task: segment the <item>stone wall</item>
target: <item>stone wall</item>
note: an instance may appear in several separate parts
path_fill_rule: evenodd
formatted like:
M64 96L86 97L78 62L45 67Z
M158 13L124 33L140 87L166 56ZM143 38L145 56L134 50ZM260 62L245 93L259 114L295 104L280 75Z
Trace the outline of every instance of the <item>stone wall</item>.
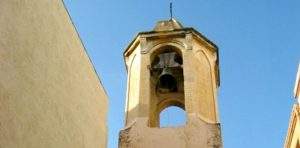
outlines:
M161 148L159 147L168 148L222 148L222 142L220 124L216 123L215 124L211 123L207 123L201 119L201 118L194 114L189 114L188 116L189 120L187 121L186 125L178 127L166 127L162 128L156 127L151 127L147 126L148 118L136 118L136 120L122 130L120 131L119 144L119 148Z

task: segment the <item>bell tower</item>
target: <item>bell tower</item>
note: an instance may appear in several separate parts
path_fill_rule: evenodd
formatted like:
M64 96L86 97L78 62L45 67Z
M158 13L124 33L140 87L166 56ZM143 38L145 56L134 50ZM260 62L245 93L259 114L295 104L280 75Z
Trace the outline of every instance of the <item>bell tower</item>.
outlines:
M151 32L140 32L130 44L124 52L124 57L128 74L127 85L127 91L125 113L125 128L120 131L119 144L119 148L155 148L159 147L170 148L222 148L222 142L217 103L217 91L220 84L219 74L218 51L218 47L193 28L185 28L179 22L174 19L163 21L159 21ZM162 110L171 106L176 106L182 108L186 114L187 121L184 126L172 127L159 127L159 115Z

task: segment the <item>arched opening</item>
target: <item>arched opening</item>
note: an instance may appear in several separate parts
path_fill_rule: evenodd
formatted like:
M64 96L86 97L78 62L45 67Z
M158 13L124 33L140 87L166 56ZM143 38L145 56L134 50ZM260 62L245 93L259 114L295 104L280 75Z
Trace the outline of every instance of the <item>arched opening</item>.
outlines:
M181 51L176 48L170 46L166 46L166 47L159 49L152 54L151 57L151 70L152 82L155 83L156 87L156 93L161 94L171 93L174 92L178 92L178 89L182 89L183 83L183 70L182 65L183 63Z
M175 47L171 46L165 46L155 50L150 57L150 74L151 102L150 112L149 119L149 127L165 127L185 125L186 118L185 109L184 88L183 65L183 60L181 50Z
M176 106L170 106L166 108L160 113L160 119L159 127L175 127L182 126L186 124L186 115L185 111L181 108Z

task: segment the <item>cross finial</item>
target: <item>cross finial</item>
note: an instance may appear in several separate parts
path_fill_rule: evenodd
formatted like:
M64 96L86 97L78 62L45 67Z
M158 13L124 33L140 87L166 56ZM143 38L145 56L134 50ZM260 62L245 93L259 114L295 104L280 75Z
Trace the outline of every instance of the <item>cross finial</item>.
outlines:
M173 18L172 6L172 2L170 2L170 20L174 19Z

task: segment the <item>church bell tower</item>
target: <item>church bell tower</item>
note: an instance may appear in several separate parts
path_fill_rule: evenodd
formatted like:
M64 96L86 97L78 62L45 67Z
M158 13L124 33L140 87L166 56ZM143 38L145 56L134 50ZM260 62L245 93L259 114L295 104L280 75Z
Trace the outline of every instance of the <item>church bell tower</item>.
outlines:
M218 50L217 46L210 41L195 29L183 27L179 22L174 19L163 21L159 21L151 32L140 32L130 44L124 52L124 57L128 74L125 113L125 127L120 131L119 144L119 148L222 148L222 142L220 126L218 115L217 95L217 91L220 84L219 71ZM176 106L182 108L185 112L187 120L185 125L177 127L160 127L159 115L162 110L172 106Z

